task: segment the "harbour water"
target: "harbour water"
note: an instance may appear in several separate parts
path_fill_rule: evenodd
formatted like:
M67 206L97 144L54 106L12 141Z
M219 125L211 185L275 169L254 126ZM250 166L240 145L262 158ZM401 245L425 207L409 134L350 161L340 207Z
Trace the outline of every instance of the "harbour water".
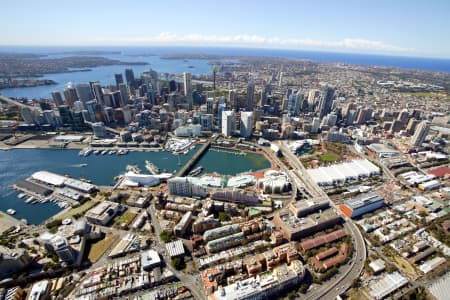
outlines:
M27 149L18 149L0 152L0 210L5 211L10 208L18 212L13 216L18 219L26 218L30 224L39 224L62 209L51 203L38 204L34 205L25 203L23 199L17 199L18 192L11 187L15 182L28 177L36 171L44 170L64 175L66 174L75 178L83 177L90 180L97 185L113 185L115 176L125 173L127 165L136 165L141 169L141 173L148 173L145 167L145 160L149 160L162 170L169 172L177 170L189 160L195 153L199 146L184 155L174 155L170 152L163 151L157 152L130 152L126 155L91 155L87 157L78 157L78 150ZM270 167L270 162L261 155L251 153L244 156L212 151L208 151L197 164L205 167L205 172L216 172L220 174L233 175L250 170L256 170Z

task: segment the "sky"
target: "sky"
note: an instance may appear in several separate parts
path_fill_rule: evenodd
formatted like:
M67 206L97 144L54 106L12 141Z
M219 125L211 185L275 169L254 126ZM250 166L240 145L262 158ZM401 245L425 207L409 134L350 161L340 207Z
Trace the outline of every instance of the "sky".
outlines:
M229 0L223 1L191 0L146 0L78 0L74 1L56 0L0 0L0 17L3 25L0 34L0 45L49 46L136 46L166 45L269 48L329 51L450 58L450 0L431 0L427 1L407 0L317 0L313 1L295 0Z

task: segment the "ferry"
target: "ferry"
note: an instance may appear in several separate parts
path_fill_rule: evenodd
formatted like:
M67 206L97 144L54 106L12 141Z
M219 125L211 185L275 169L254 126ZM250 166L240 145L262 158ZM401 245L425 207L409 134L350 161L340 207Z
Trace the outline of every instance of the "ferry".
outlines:
M196 176L200 174L202 172L204 168L202 166L198 166L198 167L194 169L190 172L189 173L188 175L191 176Z
M19 193L17 197L20 199L22 199L27 196L25 193L20 193L20 195Z
M17 212L13 209L8 209L6 212L10 215L13 215Z
M158 174L160 173L160 169L150 161L148 160L145 161L145 166L148 171L154 175Z

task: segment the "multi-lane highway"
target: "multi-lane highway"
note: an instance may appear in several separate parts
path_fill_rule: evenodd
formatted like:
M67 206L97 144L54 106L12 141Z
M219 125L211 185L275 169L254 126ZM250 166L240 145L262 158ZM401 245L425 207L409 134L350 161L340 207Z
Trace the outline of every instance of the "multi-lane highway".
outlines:
M344 227L351 235L354 247L354 255L350 265L344 266L340 268L340 273L334 278L329 281L325 284L307 293L304 299L334 299L340 294L347 290L351 285L354 279L359 277L363 269L366 258L366 246L362 235L354 223L340 211L333 201L329 199L327 194L313 181L300 161L297 156L290 151L285 142L279 142L278 144L283 153L291 165L298 173L306 189L313 195L318 195L321 197L325 197L330 201L330 205L334 208L337 213L340 214L345 221Z

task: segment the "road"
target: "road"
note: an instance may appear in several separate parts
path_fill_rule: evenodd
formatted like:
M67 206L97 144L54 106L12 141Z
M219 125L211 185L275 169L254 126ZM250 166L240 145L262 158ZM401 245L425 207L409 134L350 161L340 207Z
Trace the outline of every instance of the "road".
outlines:
M284 141L277 143L285 156L293 168L297 170L304 185L309 190L311 195L316 195L327 198L330 202L330 204L338 214L340 214L345 221L344 228L349 232L353 239L354 251L355 255L354 255L350 266L341 267L338 276L316 289L306 295L304 299L334 299L340 294L350 288L352 283L355 278L358 278L363 270L367 254L364 240L361 233L352 220L343 214L333 201L331 201L326 193L313 181L296 155L292 153L286 145Z
M148 209L151 217L151 222L154 228L154 233L158 242L156 246L157 252L161 254L165 258L167 268L174 273L177 278L189 289L194 297L199 300L206 299L205 294L202 289L202 285L195 276L189 275L179 271L172 267L170 258L165 248L165 243L161 241L160 236L161 230L156 214L156 210L153 203Z
M8 104L17 106L21 108L26 107L30 107L18 101L11 99L7 97L3 96L0 95L0 101L8 103Z

